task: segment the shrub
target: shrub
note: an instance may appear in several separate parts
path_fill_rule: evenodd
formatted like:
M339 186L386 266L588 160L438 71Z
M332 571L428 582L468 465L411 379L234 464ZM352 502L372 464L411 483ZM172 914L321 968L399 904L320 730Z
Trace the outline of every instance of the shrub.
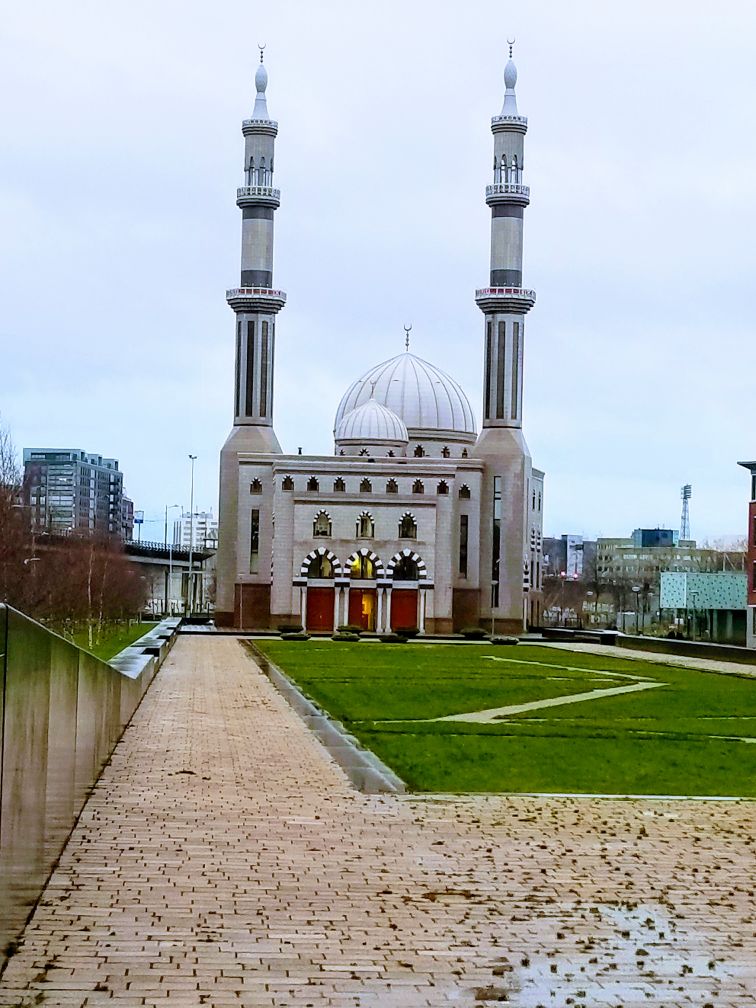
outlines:
M472 640L481 640L485 639L487 635L485 630L480 627L468 627L461 630L461 634L465 639Z
M408 637L400 633L388 633L379 636L380 641L384 643L407 643Z
M302 631L297 632L281 632L281 640L292 641L306 641L310 639L310 635Z
M350 632L344 632L340 631L334 634L333 634L331 639L337 642L359 642L360 638L359 634Z
M364 629L360 626L354 625L348 624L350 625L342 625L337 628L337 633L348 633L355 634L359 636Z
M304 629L300 623L283 623L278 625L277 630L282 634L301 633Z
M396 630L395 632L400 635L406 638L412 638L417 636L420 630L416 627L411 627L409 628L401 628Z
M514 645L519 644L519 637L502 635L492 637L490 643L494 645Z

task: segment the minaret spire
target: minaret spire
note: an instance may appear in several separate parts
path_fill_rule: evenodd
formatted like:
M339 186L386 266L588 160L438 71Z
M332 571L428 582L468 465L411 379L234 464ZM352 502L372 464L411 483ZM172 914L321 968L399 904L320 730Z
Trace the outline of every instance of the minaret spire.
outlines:
M260 64L257 69L255 74L256 98L253 113L253 119L269 120L266 98L266 90L268 82L268 75L263 60L265 45L257 45L260 52Z
M505 95L501 115L518 115L515 89L517 78L517 70L513 58L513 48L515 40L506 40L509 47L509 58L504 71Z

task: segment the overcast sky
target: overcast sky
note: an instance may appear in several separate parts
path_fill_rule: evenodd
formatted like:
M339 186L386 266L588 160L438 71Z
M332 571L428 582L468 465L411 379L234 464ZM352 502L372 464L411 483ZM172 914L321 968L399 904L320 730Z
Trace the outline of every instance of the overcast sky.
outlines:
M754 416L756 245L756 5L751 1L523 2L267 2L161 0L37 2L5 1L0 51L4 149L0 170L0 414L21 447L74 447L119 458L129 493L150 520L143 537L162 539L163 506L189 503L189 453L198 454L195 506L216 508L218 455L231 424L234 326L224 289L238 284L240 227L234 189L243 182L240 121L251 113L258 42L266 42L269 111L279 123L275 177L283 198L277 215L274 284L289 294L277 326L275 428L286 452L330 453L333 418L343 390L366 369L403 349L403 324L412 322L412 349L462 382L480 423L483 321L473 291L488 281L490 214L483 201L493 162L490 117L501 110L507 37L516 37L519 109L529 120L525 165L532 203L526 213L524 281L539 297L526 325L525 431L535 464L547 471L545 534L626 535L636 526L679 526L681 484L692 482L691 523L695 538L745 533L748 478L735 462L756 457Z

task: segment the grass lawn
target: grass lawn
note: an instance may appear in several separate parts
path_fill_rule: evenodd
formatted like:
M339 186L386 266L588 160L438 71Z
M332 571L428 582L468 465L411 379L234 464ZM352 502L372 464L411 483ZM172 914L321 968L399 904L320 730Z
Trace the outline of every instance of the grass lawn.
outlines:
M86 630L77 632L73 638L73 643L106 661L144 635L157 624L143 622L133 624L129 627L124 624L104 627L99 644L94 642L91 650L88 645L88 634Z
M316 639L305 643L259 641L257 646L298 683L305 693L341 722L417 792L562 792L756 796L756 741L746 742L742 738L756 739L756 681L618 657L613 653L587 654L535 645L506 647L429 644L388 645L375 643L341 644ZM579 702L492 715L483 723L433 719L637 685L653 687Z

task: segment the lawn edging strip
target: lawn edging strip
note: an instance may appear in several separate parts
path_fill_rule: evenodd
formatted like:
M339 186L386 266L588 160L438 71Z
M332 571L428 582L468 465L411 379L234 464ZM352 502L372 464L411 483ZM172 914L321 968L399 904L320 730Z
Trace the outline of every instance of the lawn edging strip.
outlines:
M358 740L346 730L344 726L307 697L289 677L249 640L239 642L252 655L258 666L341 768L358 791L365 793L383 793L406 794L406 784L371 751L362 747Z

